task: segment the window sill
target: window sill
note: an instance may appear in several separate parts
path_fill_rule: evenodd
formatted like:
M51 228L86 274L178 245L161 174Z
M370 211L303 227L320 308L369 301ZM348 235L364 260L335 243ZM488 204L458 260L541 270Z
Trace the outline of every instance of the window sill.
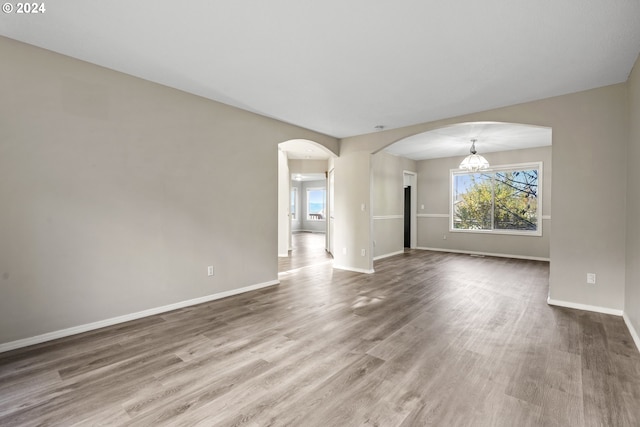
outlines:
M483 230L461 229L454 229L450 228L448 232L457 233L466 233L479 234L515 236L541 237L542 237L542 230L532 231L503 230Z

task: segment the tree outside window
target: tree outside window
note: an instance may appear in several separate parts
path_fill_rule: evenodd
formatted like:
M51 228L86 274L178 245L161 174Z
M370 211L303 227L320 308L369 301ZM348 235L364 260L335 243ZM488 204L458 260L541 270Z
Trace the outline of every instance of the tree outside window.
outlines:
M539 219L540 195L539 175L541 168L541 163L524 167L504 168L496 168L492 171L474 173L452 172L452 230L461 231L482 231L541 235Z

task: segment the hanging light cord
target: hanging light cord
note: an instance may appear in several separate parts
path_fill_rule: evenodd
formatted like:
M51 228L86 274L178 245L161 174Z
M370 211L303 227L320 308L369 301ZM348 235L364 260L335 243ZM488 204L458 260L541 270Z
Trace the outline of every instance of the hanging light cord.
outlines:
M471 139L472 145L470 149L470 153L474 155L478 153L477 152L475 148L475 142L478 140L476 139Z

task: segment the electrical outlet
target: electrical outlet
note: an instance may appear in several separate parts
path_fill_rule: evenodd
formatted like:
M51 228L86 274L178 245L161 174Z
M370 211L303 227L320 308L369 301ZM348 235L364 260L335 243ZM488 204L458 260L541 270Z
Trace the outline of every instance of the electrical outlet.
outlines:
M361 256L365 256L366 254L366 249L361 249Z
M587 283L590 284L596 284L596 274L594 273L587 273Z
M345 246L342 251L343 255L346 255L347 253L347 249Z
M443 240L446 240L447 238L447 236L445 235L443 235Z
M210 276L214 276L214 266L208 266L207 269L207 275Z

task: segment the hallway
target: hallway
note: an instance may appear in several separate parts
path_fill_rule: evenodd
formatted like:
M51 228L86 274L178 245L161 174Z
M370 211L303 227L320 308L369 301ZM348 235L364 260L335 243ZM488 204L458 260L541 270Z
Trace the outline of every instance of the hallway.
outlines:
M313 265L332 262L333 258L325 249L325 233L295 232L292 235L292 249L289 253L289 257L285 258L284 257L278 258L278 272L282 273Z

